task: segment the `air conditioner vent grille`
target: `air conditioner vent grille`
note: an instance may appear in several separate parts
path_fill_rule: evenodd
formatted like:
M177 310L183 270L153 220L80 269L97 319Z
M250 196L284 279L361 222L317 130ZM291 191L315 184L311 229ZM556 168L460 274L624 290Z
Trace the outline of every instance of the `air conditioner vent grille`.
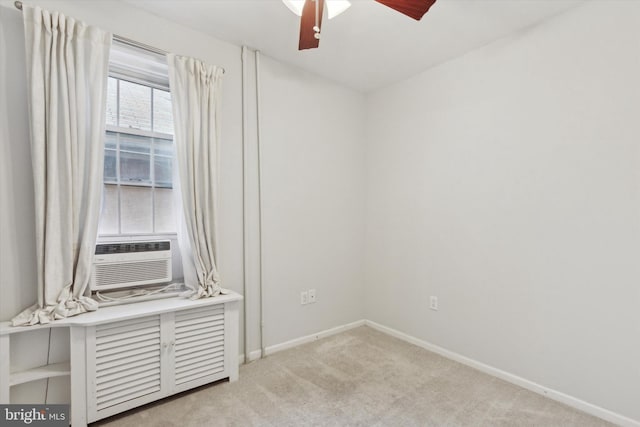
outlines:
M131 262L116 264L101 264L95 265L95 274L96 282L99 287L108 286L116 284L126 285L129 284L135 284L141 282L152 282L166 280L165 278L170 274L168 270L170 264L165 260L147 260L139 262Z

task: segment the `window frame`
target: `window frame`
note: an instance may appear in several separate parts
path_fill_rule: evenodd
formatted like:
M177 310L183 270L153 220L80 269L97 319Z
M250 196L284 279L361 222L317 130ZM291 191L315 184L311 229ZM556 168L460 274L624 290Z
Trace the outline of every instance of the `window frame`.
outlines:
M117 223L118 233L100 233L98 228L98 242L104 241L146 239L176 239L178 223L175 224L176 231L122 233L122 203L120 190L122 186L151 188L151 207L152 211L151 220L152 230L156 229L156 208L155 204L156 198L155 189L174 189L176 184L173 180L176 176L174 169L175 165L175 144L173 153L171 157L172 165L172 176L171 187L159 185L155 182L155 152L153 145L156 139L170 141L174 145L175 135L156 131L125 127L108 124L105 127L105 140L108 133L150 138L149 163L150 170L148 183L143 182L135 183L122 182L120 164L121 159L119 137L116 149L116 167L117 175L115 181L105 179L104 174L102 178L103 198L105 185L113 185L118 189L117 206ZM113 78L118 81L116 89L116 112L117 122L120 121L120 80L144 86L150 88L150 126L153 130L154 118L154 89L170 93L169 84L165 85L135 77L119 71L111 71L112 63L107 78ZM108 149L105 145L103 149L105 154Z

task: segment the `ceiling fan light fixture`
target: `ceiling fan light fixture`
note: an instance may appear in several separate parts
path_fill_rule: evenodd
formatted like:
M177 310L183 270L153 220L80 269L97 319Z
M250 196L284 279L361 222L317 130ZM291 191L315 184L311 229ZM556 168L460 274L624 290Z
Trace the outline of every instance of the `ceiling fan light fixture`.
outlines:
M351 2L348 0L326 0L328 11L328 18L331 19L339 15L345 11L351 6Z
M289 8L289 10L298 16L301 16L305 0L282 0L285 5Z
M328 18L331 19L339 15L345 11L351 6L351 2L347 0L326 0L325 3L327 7L328 11ZM302 13L305 2L305 0L282 0L285 5L295 14L298 16L302 16Z

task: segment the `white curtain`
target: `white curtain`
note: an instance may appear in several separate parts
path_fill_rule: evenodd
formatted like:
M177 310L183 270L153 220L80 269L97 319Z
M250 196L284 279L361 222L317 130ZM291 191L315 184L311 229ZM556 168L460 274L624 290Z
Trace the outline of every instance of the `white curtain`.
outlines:
M168 54L167 58L169 66L170 87L173 105L176 159L179 178L179 196L182 201L182 233L179 234L184 273L185 283L193 291L192 298L208 297L217 295L222 292L217 264L217 222L218 172L219 120L220 90L223 71L220 67L208 65L196 59Z
M84 295L89 282L97 232L102 186L107 74L111 34L61 14L23 5L29 99L31 145L35 195L38 302L12 319L14 325L45 323L58 319L97 309L97 303Z

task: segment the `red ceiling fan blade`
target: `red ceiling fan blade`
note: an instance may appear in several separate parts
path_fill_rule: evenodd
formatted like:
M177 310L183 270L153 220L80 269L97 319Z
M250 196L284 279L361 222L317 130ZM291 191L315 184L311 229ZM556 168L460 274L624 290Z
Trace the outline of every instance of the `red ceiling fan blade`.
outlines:
M299 50L318 48L320 40L315 37L316 32L313 27L316 26L316 17L317 15L317 26L321 29L324 4L324 0L306 0L304 5L300 22L300 27ZM318 4L318 14L316 15L316 4Z
M427 12L436 1L437 0L374 0L379 3L387 6L416 20L420 20Z

